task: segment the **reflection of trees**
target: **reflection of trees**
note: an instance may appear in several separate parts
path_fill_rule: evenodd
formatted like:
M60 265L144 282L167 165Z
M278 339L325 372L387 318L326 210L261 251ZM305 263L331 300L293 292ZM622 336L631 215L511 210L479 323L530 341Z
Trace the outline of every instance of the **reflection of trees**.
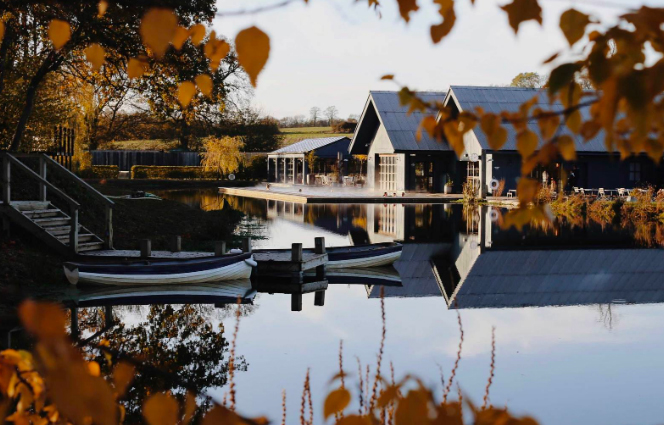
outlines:
M223 387L227 383L228 361L224 357L229 345L225 338L222 324L215 328L209 319L215 308L205 305L186 305L175 307L168 305L151 305L145 320L130 326L119 322L110 330L104 333L103 337L109 344L108 348L113 352L139 359L143 363L162 372L155 373L138 369L132 385L127 394L124 404L127 411L127 423L137 423L141 421L140 413L142 400L149 394L164 391L170 391L178 397L183 397L185 393L184 386L196 389L198 394L203 394L208 388ZM104 324L104 314L102 309L92 308L79 310L79 325L82 332L97 332ZM110 373L111 368L107 364L105 355L92 348L86 348L88 355L102 366L102 373ZM234 314L235 306L231 305L219 309L221 318ZM237 357L236 362L236 370L246 371L248 366L243 357ZM198 400L203 412L210 406L211 400L207 397ZM252 314L254 306L241 306L244 315Z
M600 322L609 330L613 330L614 326L617 326L619 322L619 315L613 311L612 305L613 304L609 303L605 305L599 304L597 305L599 316L598 322Z

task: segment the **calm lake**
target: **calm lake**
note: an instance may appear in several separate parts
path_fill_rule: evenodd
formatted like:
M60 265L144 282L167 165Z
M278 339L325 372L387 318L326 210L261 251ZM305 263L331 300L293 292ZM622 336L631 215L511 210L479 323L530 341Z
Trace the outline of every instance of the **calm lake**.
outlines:
M661 395L664 391L664 260L662 249L644 249L644 238L610 224L558 222L546 229L500 230L501 211L488 208L466 210L460 205L310 205L227 197L227 203L247 214L237 232L252 235L254 247L285 248L298 241L313 247L314 237L324 236L328 246L404 240L405 244L396 284L385 287L387 320L386 371L392 361L398 378L412 372L440 390L440 369L447 380L460 344L456 305L463 323L464 343L457 377L465 396L480 404L489 374L492 326L496 329L496 371L490 397L492 405L508 406L519 414L530 414L545 424L581 423L592 424L660 423L664 417ZM348 385L357 386L357 358L374 369L381 333L379 288L361 284L329 285L324 307L314 307L314 294L304 295L303 312L291 312L289 294L258 294L251 309L241 321L237 349L249 366L237 375L239 411L281 418L281 391L286 389L289 423L298 423L302 386L307 368L311 368L312 389L317 419L322 419L322 402L330 387L330 378L338 372L339 340L344 343L344 368L351 373ZM220 208L223 200L213 191L181 191L159 194L204 209ZM211 320L221 320L229 331L235 319L227 314ZM220 399L227 388L212 391Z
M314 238L324 236L327 246L404 241L403 255L395 266L366 272L328 271L329 279L344 283L330 284L322 306L314 306L314 294L304 294L302 312L292 312L290 294L257 293L252 303L242 306L237 349L243 370L236 373L238 411L249 416L265 415L278 424L281 417L282 389L287 393L288 424L299 424L302 388L309 367L316 423L323 423L322 408L325 395L334 387L329 380L339 372L339 343L343 339L343 367L349 374L345 384L357 394L359 360L364 374L369 364L373 376L381 334L380 287L384 287L387 329L383 372L388 376L392 362L397 380L409 372L442 393L441 372L447 381L456 358L460 336L457 313L461 316L464 334L461 358L456 378L465 397L481 405L490 371L492 327L496 337L495 376L490 391L490 403L508 407L518 415L531 415L544 424L590 424L661 423L664 417L664 303L664 252L657 245L658 228L649 229L653 237L609 223L565 219L541 228L501 230L502 210L493 208L465 208L460 204L308 205L220 196L213 190L163 192L158 195L205 210L233 207L246 214L236 233L251 236L255 248L288 248L296 241L313 248ZM209 333L194 331L197 326L223 324L228 341L235 325L234 304L197 303L175 333L167 332L160 339L173 348L174 360L216 345ZM149 336L163 331L153 326L164 306L115 306L114 315L123 324L117 332L131 347L140 349ZM213 348L200 355L202 368L219 376L202 378L192 371L215 399L222 400L230 388L223 378L229 353ZM83 322L96 320L87 308ZM456 382L451 397L456 398Z

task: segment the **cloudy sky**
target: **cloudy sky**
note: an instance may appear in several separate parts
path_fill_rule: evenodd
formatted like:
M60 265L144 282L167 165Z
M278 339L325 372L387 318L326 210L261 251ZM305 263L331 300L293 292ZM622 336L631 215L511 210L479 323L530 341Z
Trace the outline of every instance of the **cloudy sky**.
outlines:
M560 13L571 6L609 22L626 10L612 5L634 5L640 3L634 0L539 0L543 7L543 27L532 21L522 25L517 37L508 25L507 16L498 6L509 2L504 0L477 0L474 7L466 0L456 0L457 20L453 32L438 45L432 44L429 34L429 26L440 21L430 0L419 0L420 8L408 25L399 18L395 0L382 0L382 20L368 7L366 0L310 0L308 6L299 1L279 10L248 16L216 18L214 29L232 39L240 29L255 25L267 32L272 41L271 56L266 68L260 76L253 103L265 113L279 118L301 114L307 115L312 106L324 108L334 104L344 118L351 114L360 114L370 90L395 90L395 83L379 81L382 74L395 74L399 82L419 90L445 90L451 85L484 85L507 84L520 72L535 71L546 74L550 69L541 63L552 54L568 46L558 27ZM282 0L218 0L218 11L232 11L276 3Z

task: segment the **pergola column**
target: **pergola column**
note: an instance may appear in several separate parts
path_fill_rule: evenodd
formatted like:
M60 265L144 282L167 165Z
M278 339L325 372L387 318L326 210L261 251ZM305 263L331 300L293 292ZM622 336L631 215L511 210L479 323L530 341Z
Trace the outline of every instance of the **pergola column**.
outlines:
M303 155L302 162L302 183L304 186L307 182L306 181L306 161Z
M277 182L278 182L279 170L278 158L276 157L274 158L275 164L275 168L274 181Z
M284 157L283 162L283 183L287 183L287 158Z

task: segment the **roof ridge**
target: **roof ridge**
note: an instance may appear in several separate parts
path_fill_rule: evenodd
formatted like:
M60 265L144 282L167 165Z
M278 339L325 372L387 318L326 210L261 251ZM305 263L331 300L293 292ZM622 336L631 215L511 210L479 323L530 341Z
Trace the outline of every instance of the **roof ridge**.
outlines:
M515 90L534 91L538 91L543 89L541 88L515 87L511 86L483 86L461 85L451 85L450 87L451 89L458 88L470 89L489 90Z

